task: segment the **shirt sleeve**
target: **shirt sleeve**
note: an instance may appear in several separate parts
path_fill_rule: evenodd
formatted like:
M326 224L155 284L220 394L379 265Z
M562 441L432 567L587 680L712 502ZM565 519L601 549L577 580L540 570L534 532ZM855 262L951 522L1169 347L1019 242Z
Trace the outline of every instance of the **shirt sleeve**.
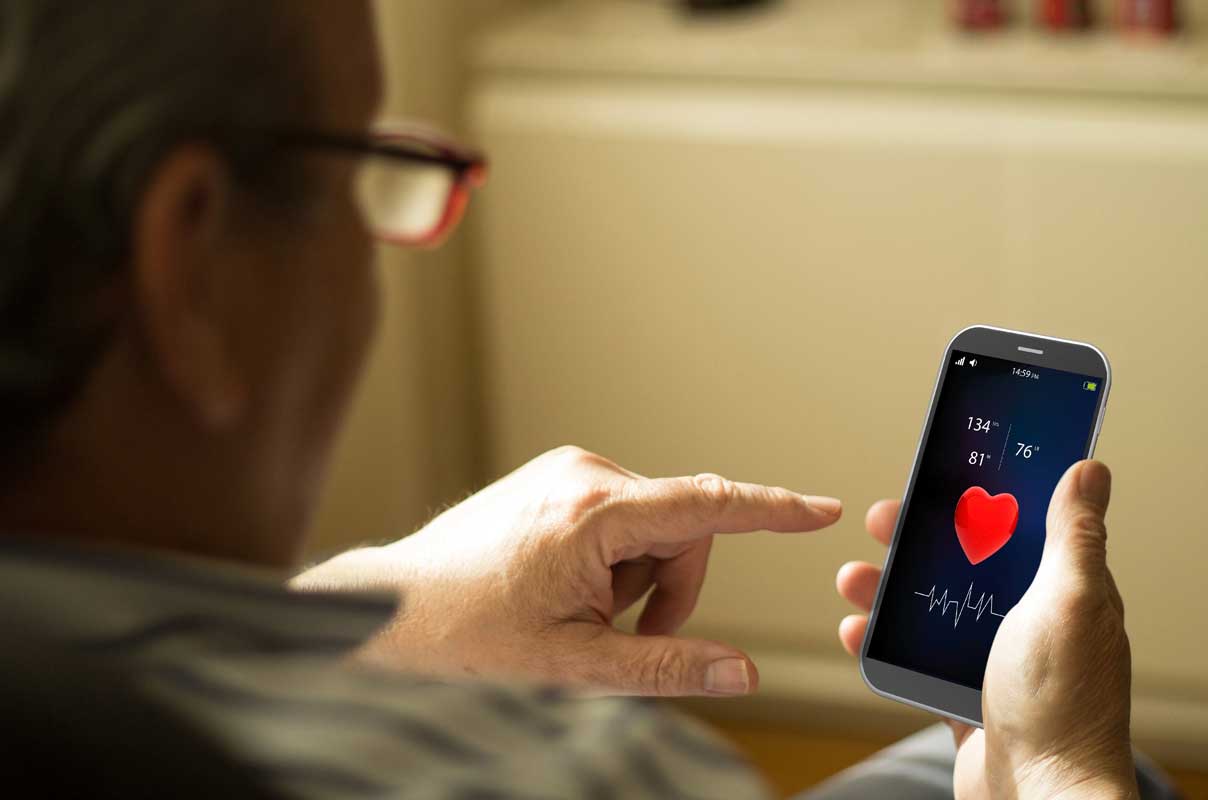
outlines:
M231 753L287 795L304 798L382 797L491 799L568 798L669 798L734 800L769 797L767 787L740 756L709 729L657 702L632 699L585 699L558 691L469 683L446 683L393 674L311 664L286 664L269 663L161 665L149 674L155 691L226 743Z

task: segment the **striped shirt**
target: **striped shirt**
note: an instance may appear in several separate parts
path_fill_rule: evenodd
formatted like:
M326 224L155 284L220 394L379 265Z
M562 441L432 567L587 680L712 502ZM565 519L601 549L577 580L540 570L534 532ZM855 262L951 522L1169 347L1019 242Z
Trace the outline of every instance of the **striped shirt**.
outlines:
M0 540L0 597L9 613L21 615L54 641L116 663L152 696L211 735L241 763L288 796L303 798L723 798L765 797L766 789L744 762L705 729L652 703L634 700L581 699L555 690L472 683L452 683L355 666L347 657L396 613L396 600L373 596L295 592L267 577L228 566L132 553L7 538Z

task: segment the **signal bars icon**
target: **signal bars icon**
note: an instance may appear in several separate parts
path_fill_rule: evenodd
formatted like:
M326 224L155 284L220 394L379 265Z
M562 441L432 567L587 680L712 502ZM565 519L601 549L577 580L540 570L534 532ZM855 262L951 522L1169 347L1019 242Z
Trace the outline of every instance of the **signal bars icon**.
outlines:
M955 366L965 366L966 362L966 357L963 356L955 362Z

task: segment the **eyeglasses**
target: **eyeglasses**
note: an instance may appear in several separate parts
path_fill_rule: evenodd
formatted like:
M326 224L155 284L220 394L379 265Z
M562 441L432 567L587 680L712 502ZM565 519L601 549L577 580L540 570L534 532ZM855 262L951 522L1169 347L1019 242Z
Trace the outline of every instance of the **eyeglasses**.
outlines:
M446 239L464 215L472 191L485 185L488 165L482 155L457 145L438 134L418 126L401 126L381 127L364 136L310 132L290 132L281 137L283 143L292 146L330 149L362 157L357 178L357 194L370 228L379 239L397 245L426 248L436 247Z

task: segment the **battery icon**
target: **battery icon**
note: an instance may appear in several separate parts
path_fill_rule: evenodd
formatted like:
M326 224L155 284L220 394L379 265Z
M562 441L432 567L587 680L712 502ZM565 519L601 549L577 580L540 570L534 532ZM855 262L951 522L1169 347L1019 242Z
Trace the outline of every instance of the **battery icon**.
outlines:
M1084 390L1093 392L1097 391L1098 386L1097 382L1090 381L1086 381L1083 385Z

